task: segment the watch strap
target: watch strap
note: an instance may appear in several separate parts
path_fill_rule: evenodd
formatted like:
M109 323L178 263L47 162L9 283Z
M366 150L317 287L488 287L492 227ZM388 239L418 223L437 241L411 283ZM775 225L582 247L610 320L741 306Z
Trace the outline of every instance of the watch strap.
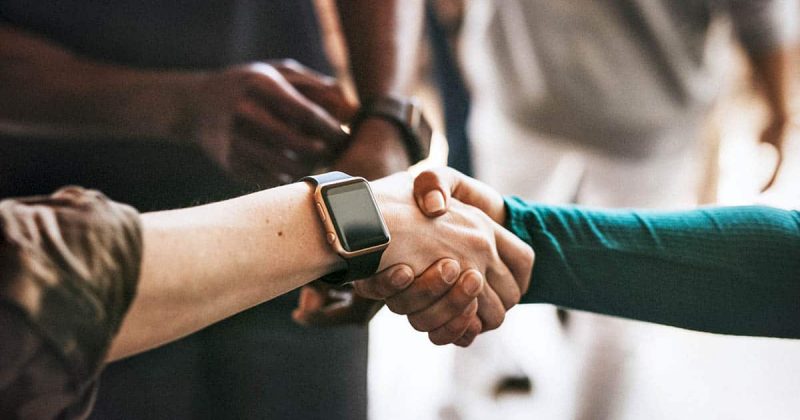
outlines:
M330 273L320 278L324 282L335 285L340 285L357 280L370 277L376 273L381 261L384 250L380 250L375 252L351 258L346 260L347 268Z
M423 114L421 109L413 99L401 99L390 96L384 96L375 98L367 102L362 106L351 125L354 132L364 120L371 117L376 117L384 119L392 123L400 130L405 147L412 163L416 163L428 157L430 149L431 140L433 131L429 123Z

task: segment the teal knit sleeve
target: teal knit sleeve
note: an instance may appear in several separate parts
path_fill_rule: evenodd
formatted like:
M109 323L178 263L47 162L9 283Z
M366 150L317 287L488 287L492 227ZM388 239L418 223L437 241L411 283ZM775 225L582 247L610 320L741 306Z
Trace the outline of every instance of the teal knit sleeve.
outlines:
M800 213L765 207L732 207L708 208L679 212L603 211L574 207L555 207L527 203L517 198L506 198L508 228L534 248L536 257L530 289L523 298L523 303L548 303L581 310L715 333L800 338Z

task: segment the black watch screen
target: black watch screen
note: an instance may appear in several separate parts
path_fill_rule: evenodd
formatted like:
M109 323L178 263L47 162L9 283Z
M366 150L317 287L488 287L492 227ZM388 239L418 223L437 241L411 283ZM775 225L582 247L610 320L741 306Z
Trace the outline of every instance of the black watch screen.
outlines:
M342 246L348 253L387 243L390 238L376 207L370 189L365 181L333 186L322 189L322 195L336 230Z

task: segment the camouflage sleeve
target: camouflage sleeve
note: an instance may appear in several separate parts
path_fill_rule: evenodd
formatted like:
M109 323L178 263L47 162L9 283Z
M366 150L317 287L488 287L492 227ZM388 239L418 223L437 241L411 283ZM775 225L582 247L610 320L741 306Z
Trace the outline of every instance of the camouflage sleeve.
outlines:
M68 186L52 195L0 201L0 344L0 418L33 418L74 417L88 409L96 380L109 347L135 294L141 261L142 241L139 215L133 208L109 200L99 192Z

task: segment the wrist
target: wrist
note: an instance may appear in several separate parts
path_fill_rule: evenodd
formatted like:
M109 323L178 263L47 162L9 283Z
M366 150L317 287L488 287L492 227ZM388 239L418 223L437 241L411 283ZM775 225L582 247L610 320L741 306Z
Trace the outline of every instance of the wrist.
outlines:
M161 87L169 92L169 102L164 110L165 119L164 130L166 137L171 141L183 144L195 144L198 134L198 127L203 118L203 102L207 100L202 93L205 85L213 82L211 73L205 72L188 72L181 74L177 74L167 78L166 82L167 86Z
M432 135L432 129L416 99L412 97L401 97L388 95L371 98L363 102L361 107L351 125L354 134L359 132L362 125L368 120L381 120L394 128L390 131L395 134L395 139L400 142L410 163L414 164L428 157Z

